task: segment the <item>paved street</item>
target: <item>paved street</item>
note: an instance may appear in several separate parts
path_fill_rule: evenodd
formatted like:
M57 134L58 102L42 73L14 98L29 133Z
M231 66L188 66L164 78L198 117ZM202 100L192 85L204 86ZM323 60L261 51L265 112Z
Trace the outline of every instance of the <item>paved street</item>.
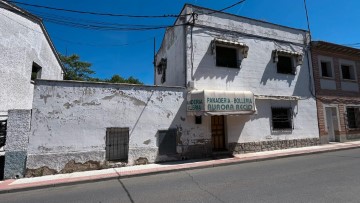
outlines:
M61 187L5 194L0 194L0 202L97 202L217 202L360 202L360 179L359 175L360 167L360 149L349 150L327 153L281 159L219 167L138 177Z

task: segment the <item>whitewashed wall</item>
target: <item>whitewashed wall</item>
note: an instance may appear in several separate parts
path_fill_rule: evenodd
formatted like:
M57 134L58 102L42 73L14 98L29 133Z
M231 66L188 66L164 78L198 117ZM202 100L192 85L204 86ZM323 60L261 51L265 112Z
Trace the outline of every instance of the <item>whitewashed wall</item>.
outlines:
M0 112L6 112L10 109L31 109L32 105L33 89L33 84L31 84L31 76L33 61L42 67L41 78L46 79L51 79L62 80L62 70L51 48L39 23L3 8L3 4L0 4L0 104Z
M186 26L186 74L187 82L192 81L195 89L200 90L206 89L210 90L251 91L256 95L285 96L296 96L302 99L295 101L256 100L258 113L250 116L226 116L227 143L238 143L283 140L315 138L319 138L316 108L316 103L309 90L312 88L311 69L308 65L308 60L306 52L306 45L309 41L307 31L296 29L223 13L215 13L208 15L212 10L186 5L181 14L194 12L198 14L194 27ZM242 60L241 67L237 68L216 67L216 55L212 53L211 43L214 38L221 38L245 43L249 48L248 57ZM283 49L303 53L303 65L296 66L296 75L281 74L277 73L276 63L273 62L273 53L274 49ZM294 128L291 132L275 133L271 131L271 107L292 107L294 114ZM169 59L174 58L173 54L162 47L159 52L163 55L169 55ZM175 64L167 69L176 69L171 72L177 72L183 68ZM210 119L202 125L211 126ZM165 36L163 44L167 44L169 39ZM183 49L179 45L178 49Z
M82 163L89 161L105 162L105 144L106 128L113 127L126 127L130 128L129 159L129 164L133 164L140 157L146 158L150 162L177 159L188 155L195 150L201 151L204 144L209 143L210 135L208 130L201 125L195 125L192 117L186 118L186 92L184 88L131 85L61 81L51 81L37 80L35 87L34 100L28 151L27 168L34 169L44 166L60 171L71 160ZM166 130L170 128L178 128L177 157L158 156L158 130Z
M155 78L154 84L158 85L169 86L185 86L185 59L186 61L185 54L185 43L184 26L176 26L174 27L169 27L166 31L163 42L159 51L156 56L156 64L159 64L160 60L163 58L167 59L166 80L164 84L161 81L162 74L159 74L157 70L154 74Z

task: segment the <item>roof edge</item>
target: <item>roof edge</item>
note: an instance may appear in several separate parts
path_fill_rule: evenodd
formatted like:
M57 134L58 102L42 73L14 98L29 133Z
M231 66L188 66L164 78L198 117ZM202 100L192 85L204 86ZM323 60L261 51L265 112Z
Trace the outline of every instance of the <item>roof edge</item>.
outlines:
M213 9L200 6L188 3L185 3L185 4L182 10L181 11L185 9L187 6L192 7L196 7L194 8L209 10L209 11L223 14L233 16L242 18L255 21L262 23L270 24L273 25L289 29L301 31L308 33L309 33L309 31L304 29L296 28L291 27L279 24L274 23L261 20L260 20L253 18L237 15L222 11L218 11Z
M21 13L26 17L30 18L32 20L36 21L40 26L55 56L61 68L64 73L66 72L66 70L55 47L43 23L42 19L31 13L5 0L0 0L0 4L10 7L15 10ZM14 12L11 10L10 10L10 11Z

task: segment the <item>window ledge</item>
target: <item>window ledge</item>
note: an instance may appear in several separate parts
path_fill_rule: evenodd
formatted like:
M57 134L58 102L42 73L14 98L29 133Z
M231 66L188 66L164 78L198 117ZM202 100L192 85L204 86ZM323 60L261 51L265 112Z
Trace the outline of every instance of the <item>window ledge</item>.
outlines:
M335 80L335 78L333 77L329 77L321 76L321 79L331 80Z
M216 65L216 67L223 68L227 68L236 69L240 69L240 67L234 67L220 66Z
M349 79L341 79L342 82L348 82L357 83L357 80Z
M348 128L348 131L360 131L360 128Z
M276 132L274 133L279 132L277 133L288 132L286 133L291 132L294 130L292 128L288 128L286 129L272 129L272 132Z
M291 76L295 76L297 74L291 73L281 73L277 72L277 74L286 75Z

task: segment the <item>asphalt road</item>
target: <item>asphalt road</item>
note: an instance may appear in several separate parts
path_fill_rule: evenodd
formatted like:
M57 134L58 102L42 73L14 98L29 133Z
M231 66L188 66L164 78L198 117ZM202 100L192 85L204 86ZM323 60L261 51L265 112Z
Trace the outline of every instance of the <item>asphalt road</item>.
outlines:
M154 202L158 203L175 202L300 202L360 202L360 149L342 151L304 156L287 158L258 162L211 168L137 177L67 186L5 194L0 194L0 202L24 202L28 203L53 202L65 203L76 202L125 202Z

